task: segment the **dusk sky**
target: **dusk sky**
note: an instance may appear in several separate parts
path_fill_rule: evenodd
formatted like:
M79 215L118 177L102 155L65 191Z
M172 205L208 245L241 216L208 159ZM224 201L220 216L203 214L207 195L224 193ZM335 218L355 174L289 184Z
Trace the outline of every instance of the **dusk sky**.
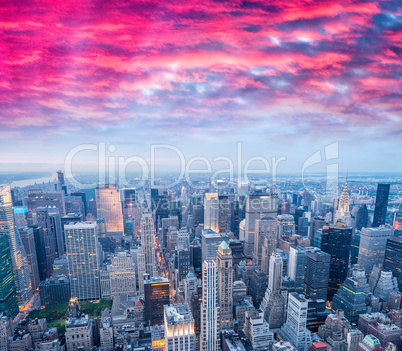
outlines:
M167 143L180 148L187 157L202 155L209 158L222 155L235 157L238 142L242 142L245 157L260 155L267 158L287 156L282 172L298 172L305 158L335 141L339 142L339 161L341 171L401 171L402 141L401 86L402 10L401 1L211 1L134 1L14 0L0 2L0 171L15 170L21 164L30 163L30 168L56 170L54 164L62 164L69 150L79 144L105 142L116 145L118 156L140 155L148 158L150 144ZM77 169L92 164L96 158L85 160L83 153L77 163Z

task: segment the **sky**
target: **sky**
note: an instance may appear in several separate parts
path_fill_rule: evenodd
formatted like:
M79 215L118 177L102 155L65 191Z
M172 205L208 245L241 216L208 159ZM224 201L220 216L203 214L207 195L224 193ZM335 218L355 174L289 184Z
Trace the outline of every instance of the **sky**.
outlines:
M137 155L149 160L151 144L169 144L181 151L186 159L199 155L211 159L220 155L235 158L241 145L244 159L254 156L286 158L280 167L282 172L299 172L306 159L337 141L339 148L337 160L342 171L401 171L402 142L401 83L402 7L400 1L300 1L213 1L136 1L15 0L0 2L0 171L56 169L62 167L69 152L79 145L105 143L112 148L111 156L127 157ZM87 170L97 163L98 151L80 151L74 159L74 170ZM178 153L166 151L159 156L160 168L169 170ZM326 161L319 168L325 170Z

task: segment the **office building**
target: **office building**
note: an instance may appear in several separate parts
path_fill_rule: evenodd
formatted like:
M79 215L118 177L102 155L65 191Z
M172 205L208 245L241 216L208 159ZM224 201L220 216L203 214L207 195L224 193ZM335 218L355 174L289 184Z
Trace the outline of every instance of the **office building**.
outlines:
M66 277L61 277L59 278L48 278L39 284L39 292L41 304L42 306L46 306L58 304L63 304L69 302L71 295L69 279Z
M34 234L32 228L24 227L26 228L19 228L19 232L28 260L30 276L32 291L35 292L38 288L40 282L39 273L39 269L37 257L37 253Z
M69 306L69 315L67 319L65 324L66 328L65 335L65 344L67 351L90 350L94 345L94 335L95 321L89 318L89 316L81 313L80 307L77 299L70 299Z
M105 218L106 228L106 232L109 236L118 238L122 236L124 231L122 209L121 205L120 192L117 184L106 184L102 186L95 189L97 212L97 218Z
M145 316L145 320L148 326L162 325L164 321L164 306L169 305L170 301L169 297L170 292L169 287L169 282L168 278L158 277L152 277L144 280Z
M33 218L33 222L35 226L41 227L41 235L35 237L40 240L36 245L40 252L38 263L39 263L39 269L41 273L41 280L43 280L43 277L47 278L52 276L52 267L55 260L57 256L57 250L56 233L54 232L54 228L51 223L50 212L51 209L47 207L39 207L34 209L32 214Z
M202 233L202 260L204 261L208 259L215 259L216 257L216 253L220 244L224 241L228 244L229 244L229 238L227 234L225 233L218 233L214 232L211 230L203 230Z
M28 224L30 225L34 224L32 220L32 214L33 210L39 207L57 208L61 217L66 215L65 206L65 192L49 192L45 193L39 189L32 189L28 191L28 198L27 202L28 210Z
M384 263L384 259L387 240L392 236L393 232L391 227L386 227L382 226L375 228L364 228L361 230L360 239L359 250L358 263L360 268L364 269L367 275L370 274L374 266Z
M12 261L9 238L6 234L0 232L0 259L1 263L0 270L0 314L13 318L17 315L19 311L15 280L14 277Z
M245 314L244 335L251 345L252 350L256 351L269 350L269 349L273 342L273 333L269 331L269 326L263 316L263 312L259 310L252 311L246 311Z
M102 310L101 319L101 324L99 329L100 343L100 351L110 351L114 350L114 342L113 325L112 321L111 312L107 307L103 312Z
M136 268L134 263L131 254L125 251L121 251L116 253L114 257L111 260L111 264L107 266L107 271L109 272L110 286L110 291L112 298L118 294L128 294L135 295L137 290L136 285Z
M254 252L253 263L257 265L260 269L264 271L262 264L262 257L270 257L277 247L278 243L278 223L276 218L271 218L267 218L257 219L255 225L255 239ZM265 267L268 269L270 267Z
M307 328L308 300L302 295L293 292L288 295L288 303L287 316L286 323L282 327L279 333L281 337L285 340L291 342L295 346L298 351L303 351L307 350L311 344L311 332Z
M204 229L207 230L209 229L217 233L219 232L219 201L218 194L216 193L207 193L205 194L204 205Z
M368 226L369 218L367 206L366 204L360 206L357 212L355 222L355 229L359 231L363 229L361 228L367 228Z
M71 292L71 296L80 300L99 300L100 296L99 265L99 255L100 255L97 237L97 227L96 222L80 222L66 225L65 226L66 244L69 274Z
M304 291L305 296L312 299L317 300L326 300L328 292L328 283L330 270L330 266L331 256L328 254L317 248L309 248L306 253L306 266L305 270Z
M249 257L253 257L254 253L255 235L255 227L257 219L266 218L275 218L277 214L278 204L278 198L276 194L251 194L246 196L245 228L244 249L244 254Z
M268 277L266 273L258 269L254 269L248 272L250 275L246 278L249 278L249 294L252 298L253 304L256 309L258 309L265 295L268 284Z
M343 310L345 318L352 324L357 324L360 314L365 314L367 309L365 301L366 295L370 292L370 288L364 270L360 269L354 269L352 273L352 277L348 277L333 298L331 307L333 312L337 310Z
M157 276L157 269L155 251L155 229L152 216L150 213L143 213L141 220L141 245L142 245L145 257L145 272L153 277Z
M344 225L337 225L335 226L324 226L322 230L321 246L321 250L331 255L330 271L328 289L328 300L331 301L333 296L346 279L349 260L350 249L352 234L352 228Z
M162 219L170 217L169 216L169 203L168 199L166 195L157 195L155 198L155 223L155 228L158 229L161 227Z
M378 227L385 224L387 211L389 194L390 188L390 184L378 184L375 205L374 215L372 227Z
M291 246L289 252L288 274L290 281L294 282L295 292L302 293L304 289L305 272L306 262L306 249L302 247L298 246Z
M195 339L194 320L189 305L187 304L169 305L164 305L164 323L165 345L165 351L196 351Z
M294 217L293 215L285 214L286 215L281 215L277 216L278 226L278 233L279 237L289 237L295 234L295 222Z
M55 260L53 264L53 278L68 277L68 262L67 255L63 255Z
M12 203L11 190L10 185L0 188L0 236L6 235L9 240L9 246L11 254L13 270L18 300L19 305L26 305L32 297L33 295L30 276L28 259L19 233L15 225L14 218L14 213Z
M224 240L220 245L217 251L216 265L218 272L218 300L220 311L220 329L232 329L233 327L233 265L232 261L233 259L231 250Z
M220 340L219 336L220 326L220 310L218 300L218 279L217 266L215 260L205 260L202 267L203 271L202 276L202 292L201 315L200 351L220 351Z
M8 351L8 338L12 336L13 334L13 323L12 319L8 317L0 311L0 351ZM17 308L18 310L18 305Z
M394 236L387 240L386 248L385 250L384 269L391 271L398 281L398 285L399 291L402 291L402 236Z
M282 256L276 252L271 255L270 262L270 269L268 277L268 286L266 290L264 298L261 304L261 309L264 313L264 318L268 323L271 329L276 329L281 327L284 323L286 299L281 293L282 285L282 281L283 261Z

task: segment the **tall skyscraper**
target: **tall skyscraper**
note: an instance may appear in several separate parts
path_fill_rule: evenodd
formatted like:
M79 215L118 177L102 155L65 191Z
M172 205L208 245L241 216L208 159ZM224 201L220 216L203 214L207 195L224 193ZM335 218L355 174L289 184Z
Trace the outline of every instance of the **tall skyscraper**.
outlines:
M351 225L351 217L349 209L350 204L348 187L347 186L347 182L346 180L340 199L339 198L338 208L335 214L334 222L335 224L339 222L347 225Z
M268 323L271 329L275 329L279 328L283 325L284 321L285 309L286 302L285 298L281 293L282 286L283 266L283 261L282 257L279 253L275 252L271 255L269 267L268 286L263 300L260 307L264 313L264 317Z
M218 224L219 230L220 233L225 232L228 230L228 226L230 218L230 211L231 205L228 196L224 195L219 195L218 199L219 203L219 211L218 218L219 226Z
M170 291L169 288L169 282L168 278L158 277L144 279L145 320L148 326L162 325L164 322L164 306L169 304L170 301L169 296Z
M356 215L356 219L355 226L356 230L360 230L363 228L367 228L368 226L368 218L369 220L367 205L365 204L360 206Z
M220 340L219 336L220 326L220 310L218 302L218 281L217 266L215 260L205 260L203 263L202 286L201 322L200 345L200 349L203 351L216 351L220 350Z
M307 250L306 255L306 265L304 287L304 294L309 298L316 300L320 299L325 300L327 299L328 289L328 283L330 268L331 255L328 254L317 248Z
M23 305L27 304L33 295L32 290L29 269L28 259L21 239L18 231L15 225L14 218L14 213L12 203L11 190L10 185L0 188L0 235L6 235L9 240L14 276L16 284L18 301L19 305Z
M366 307L365 299L366 295L370 292L370 288L364 270L360 269L355 269L352 273L352 277L347 278L344 284L339 288L338 292L334 295L331 308L334 313L338 310L343 310L347 319L352 323L357 324L360 314L366 313L367 305Z
M117 184L107 184L96 188L95 191L96 196L97 216L99 218L105 218L106 228L106 233L112 236L122 236L124 231L122 211L120 195L119 189Z
M290 280L294 282L295 291L299 293L303 293L305 275L306 259L306 249L302 247L298 246L292 246L289 251L288 274Z
M46 207L57 208L61 217L66 216L65 205L65 196L64 192L45 193L41 190L35 189L31 189L33 190L28 190L28 203L27 201L28 209L28 224L31 225L33 224L32 219L32 211L39 207Z
M218 271L218 301L220 309L220 329L228 329L233 328L233 266L232 259L233 261L232 251L229 247L225 241L222 241L217 251L216 263Z
M267 218L257 219L255 225L255 237L254 252L253 263L257 265L261 270L265 271L262 266L262 258L264 254L266 257L270 257L277 247L278 241L278 223L276 218Z
M9 239L8 235L0 233L0 263L1 261L0 270L0 312L10 317L14 318L19 312L18 303L15 280L14 278L12 261L10 247Z
M358 261L359 267L365 270L366 274L369 275L373 269L374 265L378 265L384 263L385 250L388 239L392 236L393 232L392 227L385 227L381 227L373 228L362 228L360 235L360 239Z
M155 229L151 213L143 213L141 220L141 243L144 251L145 257L145 270L150 276L155 277L157 276L157 272L155 250Z
M34 225L42 228L41 235L35 239L40 240L37 244L39 248L45 255L44 261L42 254L39 261L40 267L40 271L44 271L41 274L41 279L43 276L47 278L52 276L52 268L56 255L57 250L56 247L56 235L53 230L54 229L51 224L50 214L49 213L50 209L47 207L39 207L34 209L32 214L33 220Z
M285 215L280 215L277 217L278 223L278 232L279 230L278 236L280 237L284 236L289 237L295 234L295 219L293 215L287 214L283 214Z
M189 306L186 302L185 304L183 304L164 306L164 318L165 340L165 351L196 351L195 339L194 319Z
M375 206L373 222L372 226L374 227L378 227L385 224L386 217L387 211L389 194L390 188L390 184L381 184L381 183L377 185L377 190Z
M40 281L39 275L39 271L35 241L34 233L32 228L25 227L19 229L20 236L24 246L27 255L29 267L31 283L32 290L34 292L38 289Z
M132 256L127 251L121 251L116 253L107 269L110 275L110 288L112 297L118 294L127 294L136 295L136 269L133 260Z
M253 257L255 248L254 246L255 242L255 230L256 220L266 217L267 218L271 218L276 217L278 208L278 199L277 194L250 194L252 195L247 195L246 200L245 228L245 234L244 253L246 256Z
M396 276L398 281L399 291L402 291L402 236L394 236L387 240L386 248L385 252L384 269L390 270Z
M96 222L77 222L77 223L65 225L66 244L68 263L71 293L72 298L78 298L78 300L98 300L100 296L99 265L99 249L97 237L97 226Z
M331 255L330 269L328 291L328 299L331 300L333 296L346 279L348 267L352 233L352 228L344 225L338 225L334 226L324 226L322 230L321 243L321 250Z
M286 322L281 329L279 333L282 338L291 342L295 346L298 351L303 351L308 350L308 348L311 344L311 332L307 328L308 300L303 296L293 292L288 295L288 301L287 318Z
M217 233L219 232L219 201L218 194L216 193L207 193L205 194L204 205L204 229L209 229Z

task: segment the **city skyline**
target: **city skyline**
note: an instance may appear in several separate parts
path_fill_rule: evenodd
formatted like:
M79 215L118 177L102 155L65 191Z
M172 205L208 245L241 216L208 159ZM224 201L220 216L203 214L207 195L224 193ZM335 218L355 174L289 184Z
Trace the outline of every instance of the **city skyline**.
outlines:
M399 77L397 73L400 68L398 36L401 20L401 8L397 1L350 2L346 1L275 3L258 1L218 2L188 2L184 5L174 2L86 2L68 1L56 6L43 0L25 3L11 2L2 7L1 25L3 54L0 88L0 147L12 147L2 158L1 167L6 171L33 163L30 170L55 169L73 147L83 143L97 144L103 141L115 145L119 156L149 156L150 145L163 142L177 147L189 158L200 154L211 159L216 156L235 157L237 141L243 143L245 156L288 157L281 172L299 172L301 164L313 153L334 142L339 142L339 164L342 171L399 171L398 163L401 128ZM77 169L87 170L84 166L93 162L90 154L77 158Z

